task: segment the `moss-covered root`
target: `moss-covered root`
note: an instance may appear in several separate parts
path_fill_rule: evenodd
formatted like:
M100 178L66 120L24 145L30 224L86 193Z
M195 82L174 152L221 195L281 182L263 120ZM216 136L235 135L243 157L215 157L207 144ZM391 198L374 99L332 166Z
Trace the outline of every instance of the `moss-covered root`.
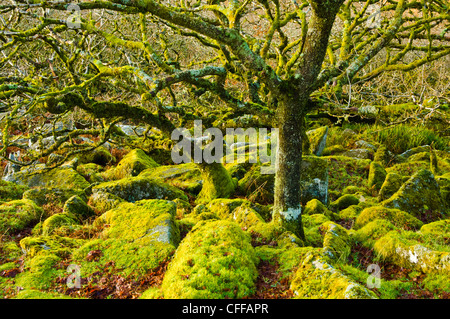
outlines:
M232 179L229 173L221 163L213 163L209 164L205 163L200 163L202 164L198 164L201 171L203 182L202 190L200 192L196 200L196 204L204 204L209 202L214 199L219 198L227 198L234 192L237 185L236 181Z
M375 294L361 285L353 281L325 261L318 250L316 250L309 253L299 267L296 272L290 288L294 292L295 298L336 299L372 299L377 298Z
M234 222L222 220L211 220L198 222L181 243L166 273L161 287L164 298L175 299L208 299L241 298L252 295L255 288L255 281L258 275L256 266L258 259L253 248L250 243L251 238L248 234L241 230L240 226Z

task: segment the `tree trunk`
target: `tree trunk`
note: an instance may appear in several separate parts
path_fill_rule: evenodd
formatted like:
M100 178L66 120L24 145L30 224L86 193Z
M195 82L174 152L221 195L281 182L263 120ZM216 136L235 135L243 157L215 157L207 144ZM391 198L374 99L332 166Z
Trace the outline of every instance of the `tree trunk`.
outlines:
M277 164L275 180L275 188L273 217L276 222L280 223L283 228L292 232L303 240L305 239L303 229L301 218L300 189L300 175L302 155L302 138L305 129L304 124L304 110L307 102L307 98L296 95L279 100L278 110L278 130L279 128L277 159Z

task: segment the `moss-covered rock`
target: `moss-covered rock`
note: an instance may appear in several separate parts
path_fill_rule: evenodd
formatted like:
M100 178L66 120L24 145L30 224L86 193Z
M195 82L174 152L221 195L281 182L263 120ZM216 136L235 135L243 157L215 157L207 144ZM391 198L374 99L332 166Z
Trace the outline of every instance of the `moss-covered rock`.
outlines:
M57 213L47 218L42 224L42 235L46 236L52 234L54 230L60 227L65 226L70 226L76 224L78 224L78 221L74 218L67 214L59 213Z
M384 219L390 221L394 225L399 228L407 230L418 230L423 224L421 221L406 212L402 211L398 209L391 209L381 206L374 206L366 208L360 213L356 219L354 227L356 229L360 228L372 221L378 219Z
M90 186L90 183L74 169L69 167L61 167L48 170L40 170L24 169L14 174L12 181L20 185L25 185L29 187L39 187L59 188L66 189L70 188L75 189L84 189Z
M11 234L18 231L23 230L24 228L32 226L38 222L43 218L45 218L45 213L43 209L36 205L33 201L25 199L17 200L4 203L0 205L0 233L7 234Z
M445 174L447 175L440 176L436 178L436 180L440 188L442 198L444 202L444 205L446 202L447 206L447 210L450 210L450 173ZM445 176L448 175L447 177Z
M64 258L68 257L74 249L81 246L85 241L84 239L77 239L53 235L51 236L32 236L23 238L20 242L20 247L27 257L32 258L38 255L42 255L53 254L59 257Z
M257 165L253 165L246 173L243 178L238 181L238 188L240 192L248 198L253 201L262 202L267 202L272 203L274 196L274 185L275 179L273 174L261 174L261 166Z
M305 204L312 199L317 199L326 205L328 201L328 162L320 157L310 156L304 156L302 160L300 178L300 182L301 202Z
M164 298L175 299L195 299L206 298L210 299L223 298L241 298L252 295L255 289L255 281L258 275L256 266L258 259L253 248L250 243L250 236L241 230L236 223L223 220L199 222L188 234L180 245L166 273L161 287Z
M117 207L120 204L125 201L124 199L118 196L105 191L99 189L92 194L89 199L88 204L96 210L96 211L100 213L104 213L107 211Z
M15 200L21 199L23 194L28 188L28 187L11 182L2 180L0 180L0 200L5 202Z
M317 199L313 199L309 201L308 201L306 205L303 210L302 214L305 215L322 214L326 216L331 219L334 219L335 217L333 213L321 202Z
M173 201L159 200L142 200L135 203L123 203L99 217L104 222L110 226L103 231L103 237L132 241L136 243L146 244L150 244L155 242L169 244L176 247L179 241L179 231L175 223L176 209L176 205Z
M95 215L95 211L88 205L86 203L80 196L75 195L71 197L65 202L63 209L63 213L68 215L69 216L73 216L79 220L80 221L93 216Z
M340 211L339 210L338 216L339 218L344 220L348 220L352 219L355 220L363 209L364 208L358 205L352 205Z
M104 146L100 146L89 152L82 153L76 156L78 157L80 165L81 164L86 164L90 163L99 165L103 166L114 163L116 161L115 157L111 155L111 154Z
M192 194L198 194L202 188L203 181L202 183L201 171L195 163L188 163L184 164L174 165L161 166L147 169L141 172L139 176L163 181L163 182L181 189Z
M117 166L113 167L101 174L106 180L117 180L125 178L139 175L143 171L150 168L154 168L160 166L141 149L134 149L124 156Z
M445 236L450 238L450 219L444 219L442 220L441 220L425 224L420 228L420 233L425 234L436 235L441 236Z
M85 179L91 183L101 182L105 182L106 180L101 176L101 172L102 174L104 168L100 165L95 163L88 163L84 164L78 165L76 169L78 173L84 177Z
M62 205L71 197L77 195L87 201L87 198L84 189L70 188L65 188L37 187L28 190L23 193L23 198L31 200L39 206L50 203L56 205Z
M389 232L374 243L374 251L381 257L401 267L413 270L421 271L425 273L444 273L448 276L450 273L450 249L443 236L439 238L434 235L417 233L409 231L401 231L399 232L394 230Z
M383 166L378 162L373 161L370 165L368 183L368 187L370 188L374 187L377 190L379 190L384 182L387 173Z
M345 194L337 199L331 203L330 202L330 207L333 209L338 210L338 211L346 208L352 205L358 205L359 203L359 198L352 194Z
M25 263L25 267L23 272L17 275L15 279L17 286L28 289L41 289L41 290L50 288L52 284L59 275L63 275L65 273L65 269L57 269L56 267L57 263L62 259L54 254L46 254L44 255L39 255L32 258Z
M180 198L184 200L188 200L187 196L180 190L172 186L157 180L155 180L144 177L137 176L99 184L93 187L92 190L93 194L100 192L105 192L110 193L130 202L138 201L144 199L165 199L172 200L170 199Z
M232 179L229 173L225 168L222 163L213 163L209 164L205 163L202 163L198 165L200 169L203 182L202 188L196 199L197 204L207 203L217 198L227 198L231 196L234 192L237 186L237 179Z
M322 155L325 156L334 155L338 155L343 153L348 150L343 146L338 144L337 145L333 145L326 147L323 151Z
M375 294L351 279L335 268L331 265L321 256L320 251L314 250L307 255L299 266L292 281L290 288L294 293L294 298L325 299L370 299L377 298Z
M321 156L326 145L327 136L328 130L328 126L324 126L316 129L307 131L306 134L308 138L309 142L308 148L303 150L304 154L310 154L318 156Z
M381 201L385 200L389 198L399 190L403 183L403 181L402 176L396 173L391 172L387 174L383 183L380 188L378 196L378 200Z
M420 218L425 215L429 215L428 219L435 219L441 217L446 213L444 203L441 195L439 186L432 173L428 170L421 170L415 174L405 183L401 187L393 196L381 203L384 207L400 209Z
M344 156L359 159L371 159L373 151L363 148L358 148L356 149L351 149L342 153L341 155Z
M352 234L352 239L363 244L363 245L367 247L372 248L375 242L379 239L385 235L390 231L397 229L389 220L383 219L375 219L366 224L361 228L356 231Z
M350 237L348 234L346 229L339 225L333 222L326 222L320 226L321 230L324 234L323 244L323 248L322 252L325 257L332 262L346 262L349 255L351 251L351 246Z

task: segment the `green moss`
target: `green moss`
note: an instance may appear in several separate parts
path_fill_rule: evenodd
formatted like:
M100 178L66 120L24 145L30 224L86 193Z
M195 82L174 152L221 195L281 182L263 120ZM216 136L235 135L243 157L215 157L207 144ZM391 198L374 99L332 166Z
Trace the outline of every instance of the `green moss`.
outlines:
M77 155L78 159L79 159L79 163L84 164L94 164L104 166L115 162L116 160L106 148L102 146L101 146L99 147L98 147L92 151L84 153Z
M442 292L450 293L450 281L448 275L444 274L429 274L424 278L423 283L424 289L431 291L438 292Z
M83 176L86 180L92 183L97 182L105 182L104 178L102 178L100 174L103 170L103 168L101 165L93 163L88 163L84 164L78 165L76 169L79 174Z
M172 165L162 166L154 168L150 168L143 171L138 175L142 177L147 177L153 179L158 179L168 184L176 187L195 195L199 193L202 187L202 179L200 170L195 163L185 163L187 164Z
M386 172L389 173L396 173L402 176L410 176L419 171L423 169L428 169L429 167L429 163L425 161L417 161L413 162L409 162L396 164L390 167L386 168Z
M261 166L255 165L249 169L243 178L238 181L238 188L241 193L246 196L249 200L257 202L263 202L272 203L274 196L274 174L261 174Z
M351 251L351 245L350 238L348 234L346 229L339 225L335 223L331 222L326 222L320 226L321 230L324 234L323 245L323 254L329 261L336 262L346 262L349 255Z
M256 267L258 259L250 243L250 236L241 230L237 223L221 220L219 221L200 221L185 238L178 248L173 260L169 265L162 284L162 290L165 298L195 299L200 298L241 298L254 294L255 282L258 273Z
M383 219L375 219L362 227L352 234L352 238L367 247L373 247L375 241L387 234L389 231L397 229L389 220Z
M368 187L370 188L374 187L377 191L380 189L386 177L386 171L382 165L378 162L373 161L370 165L368 181Z
M0 207L0 233L4 233L9 234L19 231L36 223L43 218L45 218L45 214L44 210L36 205L33 201L25 199L16 200L1 204Z
M44 255L38 255L34 257L25 263L25 267L23 272L17 275L15 279L16 285L24 288L31 289L46 289L50 288L56 278L60 275L64 275L66 269L57 269L56 267L57 263L62 259L54 254L46 254Z
M62 226L68 226L73 225L78 223L75 219L66 214L60 213L58 213L51 216L45 220L42 224L42 235L47 236L47 235L51 235L56 228L58 228Z
M86 203L80 196L75 195L71 197L65 202L63 209L63 213L69 216L72 216L81 221L90 217L94 216L95 214L94 210L88 205Z
M160 200L143 200L135 203L123 203L116 208L107 212L100 217L98 217L110 226L103 231L103 238L113 238L132 241L141 245L159 242L166 243L176 247L179 241L179 232L175 224L176 208L176 204L170 201Z
M46 187L51 188L74 189L84 189L90 186L89 182L75 170L73 168L65 167L58 167L60 168L55 168L48 171L39 172L37 171L32 174L27 171L20 171L14 175L17 183L31 187Z
M401 267L413 270L421 271L425 273L450 273L450 265L448 261L450 257L450 249L446 243L444 237L437 237L436 235L422 234L409 231L390 231L384 236L377 240L374 245L374 250L378 256L391 262Z
M11 182L2 180L0 180L0 200L5 202L15 200L21 199L23 194L28 188L28 187Z
M340 197L336 200L334 202L330 203L330 207L334 208L332 209L340 210L344 209L352 205L358 205L359 201L358 197L354 196L356 195L348 194L346 194Z
M46 204L53 204L57 206L62 206L71 196L77 195L81 197L86 201L86 196L83 189L71 188L37 187L28 190L24 192L23 197L24 199L28 199L33 201L39 206Z
M93 194L100 191L110 193L130 202L138 201L144 199L165 199L172 200L170 199L180 198L184 200L188 200L188 197L180 190L172 186L156 180L138 176L139 177L132 177L114 181L99 184L93 187L92 190Z
M367 299L376 298L375 294L346 276L340 271L329 264L321 257L319 251L312 251L306 256L296 272L290 288L294 292L295 298L332 299Z
M88 202L90 206L92 206L97 212L102 213L106 212L107 211L116 207L125 201L125 200L113 194L103 191L98 190L100 191L95 191L90 197Z
M374 157L373 161L379 163L385 167L389 165L391 161L391 157L388 150L387 150L386 146L382 145L377 149L377 150L374 155Z
M309 142L307 146L303 151L305 155L308 154L312 154L317 156L321 156L326 144L327 135L328 131L328 127L327 126L323 126L313 130L307 131L307 135Z
M385 200L389 198L399 190L403 183L403 179L402 176L396 173L391 172L387 174L385 179L382 185L381 186L378 196L378 200L381 201Z
M324 149L322 154L323 156L336 155L340 154L348 150L343 146L338 144L339 145L334 145L327 147Z
M227 198L231 196L234 192L237 185L237 181L232 179L229 173L221 163L213 163L209 164L203 163L199 165L201 172L203 183L202 188L196 199L197 204L207 203L217 198Z
M323 214L324 215L331 219L334 219L333 213L329 210L327 208L323 203L316 199L313 199L308 202L303 210L303 215Z
M110 169L100 175L107 180L116 180L139 175L143 171L150 168L154 168L160 166L141 149L134 149L124 156L117 166Z
M361 206L357 205L352 205L340 211L339 212L339 218L345 220L356 219L357 217L363 209Z
M74 298L63 294L55 293L51 292L41 291L34 289L24 289L26 290L21 290L15 297L15 299L74 299Z
M450 237L450 219L443 219L445 220L441 220L425 224L420 228L420 233L424 234L439 235L446 236Z
M13 241L4 241L0 240L0 264L14 261L18 259L22 254L22 251L18 245Z
M85 240L83 239L77 239L53 235L51 236L41 236L25 237L20 241L20 245L22 249L26 254L26 256L32 258L38 255L44 255L51 254L56 255L63 258L69 256L72 250L84 244Z
M407 211L415 216L419 217L426 214L434 213L436 218L441 217L445 212L445 207L440 192L439 186L433 175L430 171L425 169L417 172L405 183L401 187L393 196L381 203L383 206L391 208L396 208Z
M372 206L364 209L359 215L356 219L354 227L356 229L360 228L372 221L378 219L384 219L390 221L394 225L399 228L407 230L418 230L423 224L422 222L413 216L405 212L398 209L390 209L385 207L379 206Z

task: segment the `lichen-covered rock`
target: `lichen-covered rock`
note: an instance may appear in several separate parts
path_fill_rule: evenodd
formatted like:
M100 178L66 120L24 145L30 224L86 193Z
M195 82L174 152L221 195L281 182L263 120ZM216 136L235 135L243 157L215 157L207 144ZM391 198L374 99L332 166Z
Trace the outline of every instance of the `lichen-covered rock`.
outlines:
M100 192L107 192L117 196L129 202L135 202L144 199L166 199L171 200L177 198L188 200L187 196L180 190L172 186L157 180L154 180L144 177L137 176L99 184L93 187L92 190L93 194Z
M74 169L65 167L61 167L48 170L43 170L23 169L10 177L10 181L11 181L20 185L25 185L29 187L40 187L59 188L68 189L66 188L84 189L90 186L90 183Z
M255 283L258 273L256 266L258 259L253 248L250 243L251 239L248 233L242 231L240 227L234 222L222 220L201 221L189 232L180 245L172 260L164 277L161 288L165 299L195 299L242 298L252 295L255 290Z
M354 228L357 229L362 227L368 223L376 219L383 219L388 220L394 225L399 228L410 230L418 230L423 224L421 221L406 212L402 211L398 209L391 209L381 206L375 206L366 208L360 213L356 219L355 223Z
M57 205L61 205L65 202L71 197L77 195L86 200L86 196L83 189L71 188L66 188L44 187L36 187L23 192L23 198L31 200L39 206L50 203Z
M323 204L327 204L328 198L328 162L320 157L310 156L304 156L302 159L300 179L301 202L306 203L312 199L316 199L320 200Z
M141 149L134 149L124 156L117 166L113 167L101 174L106 180L117 180L129 177L137 176L140 173L146 169L158 167L159 165Z
M388 199L382 202L382 205L389 208L396 208L408 212L416 217L420 217L424 215L430 215L430 218L436 218L440 217L446 213L444 203L442 199L439 186L432 173L428 170L421 170L415 174L405 183L401 187L397 192Z
M322 257L319 250L312 250L304 259L299 266L291 283L290 287L294 294L294 298L309 299L373 299L377 296L368 289L353 281L331 265Z
M404 152L398 155L397 156L397 160L401 161L405 161L411 156L415 154L425 152L429 152L430 150L430 146L428 145L425 145L421 146L415 147Z
M160 180L168 184L176 187L195 195L199 193L202 188L202 184L203 184L200 170L195 163L188 163L184 164L174 165L161 166L147 169L143 171L138 175L141 177L145 177Z
M95 214L94 210L79 196L75 195L71 197L65 202L63 209L63 213L69 216L73 216L79 220L81 220L80 221L95 215Z
M409 231L390 231L374 243L374 251L383 258L401 267L413 270L421 271L425 273L441 273L450 274L450 250L443 237L439 238L435 235L417 233Z
M303 150L305 155L306 154L310 154L318 156L321 156L326 144L328 130L328 126L324 126L316 129L307 131L306 134L308 138L309 142L309 148Z
M337 199L331 203L330 202L330 207L332 207L334 209L341 210L346 208L352 205L358 205L359 203L359 198L352 194L345 194Z
M386 177L386 171L382 165L378 162L373 161L370 165L368 183L368 187L370 188L374 187L378 191L382 186Z
M380 188L378 196L378 200L381 201L385 200L389 198L399 190L403 183L403 181L402 176L396 173L392 172L387 174L383 183Z
M356 149L352 149L342 153L341 155L343 156L360 159L370 159L372 155L373 151L363 148L360 148Z
M93 207L100 213L104 213L107 211L117 207L119 204L125 201L123 198L102 190L96 190L90 197L88 203Z
M11 234L15 232L23 229L37 223L43 218L45 218L45 213L43 209L36 205L33 201L25 199L21 199L7 202L0 205L0 233L7 234Z

